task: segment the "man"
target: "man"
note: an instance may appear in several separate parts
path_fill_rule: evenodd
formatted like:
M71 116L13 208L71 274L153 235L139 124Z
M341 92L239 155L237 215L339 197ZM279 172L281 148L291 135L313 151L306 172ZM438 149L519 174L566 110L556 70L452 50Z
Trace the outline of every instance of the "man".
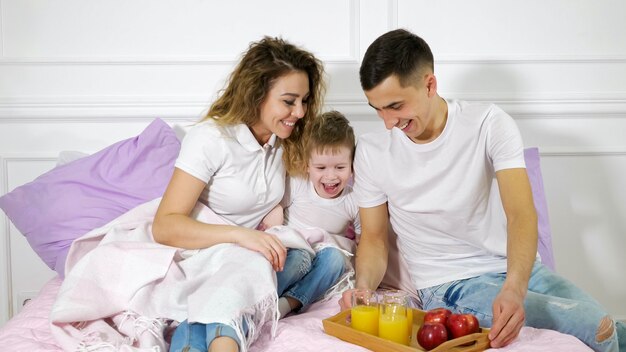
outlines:
M416 35L401 29L383 34L371 44L364 57L360 70L361 84L369 103L383 121L388 132L363 135L357 144L355 159L355 194L359 203L362 232L356 256L356 288L377 289L387 268L388 223L398 236L399 250L408 265L410 276L425 309L443 306L457 312L474 313L482 326L492 326L489 335L492 347L503 347L515 339L526 322L529 326L552 329L574 335L597 351L617 351L619 334L622 348L626 338L624 324L615 322L596 301L569 282L544 267L537 259L537 219L524 161L522 139L513 119L495 105L442 99L438 94L432 53L427 43Z

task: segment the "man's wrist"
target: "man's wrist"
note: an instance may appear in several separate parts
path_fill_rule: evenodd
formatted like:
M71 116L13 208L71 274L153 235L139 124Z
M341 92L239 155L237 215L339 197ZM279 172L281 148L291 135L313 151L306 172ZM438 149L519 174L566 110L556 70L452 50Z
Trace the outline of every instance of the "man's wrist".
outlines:
M518 280L507 278L504 283L502 289L504 291L510 291L524 298L526 295L528 287L528 282L524 280Z
M357 280L355 284L355 288L358 289L367 289L374 290L377 288L372 288L368 283L366 280Z

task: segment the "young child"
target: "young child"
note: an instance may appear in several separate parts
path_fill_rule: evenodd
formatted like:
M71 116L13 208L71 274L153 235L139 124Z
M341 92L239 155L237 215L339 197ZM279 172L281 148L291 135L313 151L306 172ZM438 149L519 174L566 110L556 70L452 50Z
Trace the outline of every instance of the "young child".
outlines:
M354 199L350 183L352 178L352 163L355 146L355 138L353 130L345 116L334 110L321 115L312 123L306 137L305 150L309 157L307 168L308 178L290 177L287 183L285 195L281 204L284 209L284 224L295 229L317 228L325 230L335 242L315 245L316 254L312 261L310 269L300 280L280 292L279 307L281 318L292 311L298 311L324 296L331 288L350 279L353 270L345 252L354 253L354 233L360 233L360 225L358 215L358 207ZM264 227L270 225L265 221ZM285 267L285 271L292 269ZM272 221L276 224L276 218Z

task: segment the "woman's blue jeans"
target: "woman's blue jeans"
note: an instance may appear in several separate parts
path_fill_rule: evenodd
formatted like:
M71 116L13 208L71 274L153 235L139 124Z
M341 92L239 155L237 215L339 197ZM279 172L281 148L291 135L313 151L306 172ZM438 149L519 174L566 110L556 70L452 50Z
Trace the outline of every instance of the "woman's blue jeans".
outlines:
M288 257L291 255L299 257L287 262L282 272L277 272L277 286L278 295L282 297L290 297L299 301L303 305L299 309L303 309L323 296L326 291L333 286L345 271L345 256L341 251L333 247L326 247L317 252L313 260L308 252L298 249L288 249Z
M626 351L626 328L624 323L613 320L600 304L586 293L564 278L548 269L542 263L535 263L529 282L528 292L524 303L527 326L554 330L575 336L596 351ZM482 326L490 327L492 322L492 303L502 286L506 277L506 273L491 273L472 278L455 281L417 291L424 309L428 310L437 307L446 307L455 312L475 314ZM601 325L613 327L613 333L605 336L598 341L596 337Z
M198 323L193 323L189 324L187 319L177 326L171 341L170 351L175 352L204 352L208 351L208 347L215 338L225 336L229 337L236 341L239 346L241 344L234 329L227 325L219 323L212 323L208 324ZM244 321L244 332L248 331Z
M211 323L207 324L199 323L189 323L185 319L176 329L172 338L170 349L171 352L206 352L211 343L215 338L225 336L232 338L240 346L241 342L237 336L235 330L231 327L227 325L219 323ZM298 280L303 277L310 268L311 262L310 256L306 251L289 249L287 255L283 272L277 272L277 285L279 289ZM244 334L248 332L244 322ZM288 267L291 270L287 271ZM299 272L306 271L303 273Z

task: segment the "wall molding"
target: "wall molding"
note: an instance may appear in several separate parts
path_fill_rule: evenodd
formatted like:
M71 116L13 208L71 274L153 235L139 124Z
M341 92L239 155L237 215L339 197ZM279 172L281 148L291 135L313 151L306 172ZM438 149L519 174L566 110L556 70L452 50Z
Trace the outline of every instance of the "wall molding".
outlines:
M514 64L518 65L533 64L551 64L555 65L570 64L594 64L609 63L622 64L626 63L626 55L592 55L578 54L574 55L566 54L517 54L513 55L509 54L498 54L490 55L486 54L476 55L459 55L441 54L435 56L435 64Z
M609 146L591 147L587 146L577 147L553 146L547 147L539 147L539 153L541 157L587 157L610 156L614 156L621 157L626 156L626 145L621 146Z
M174 66L231 66L237 63L237 59L231 56L213 55L204 55L200 56L181 56L169 57L165 56L137 57L112 56L108 57L0 57L0 66L5 65L41 66L50 65L93 66L124 65L129 66L144 65L149 66L153 65ZM481 65L502 64L528 65L537 64L561 65L566 64L626 64L626 55L579 55L557 54L543 55L521 54L511 55L507 54L489 55L461 55L435 54L435 63L446 65L477 64ZM358 33L359 18L357 13L359 9L354 0L351 3L351 16L352 28L350 29L352 42L349 56L343 58L341 57L322 58L325 64L329 65L336 64L350 64L359 65L360 61L359 54L359 37ZM393 28L393 23L397 21L397 7L394 1L390 1L390 13L388 21Z
M11 277L12 269L12 261L10 247L11 249L11 222L7 215L2 213L4 225L0 233L4 233L4 240L0 242L0 252L4 260L0 262L0 292L5 292L7 299L7 306L0 310L0 325L15 314L14 307L14 301L12 281ZM49 153L4 153L0 152L0 196L8 193L9 189L9 171L11 164L23 162L48 162L57 160L58 154ZM2 276L7 279L1 279Z
M398 0L388 0L388 30L392 30L398 27Z
M349 5L349 13L351 26L350 29L350 37L351 43L350 52L350 56L349 60L344 60L340 61L334 60L323 60L326 64L340 63L344 64L348 63L352 63L358 65L360 61L360 14L361 4L360 0L350 0Z
M211 104L207 97L193 96L182 97L178 96L64 96L48 97L0 97L0 123L71 122L103 122L153 119L159 117L174 120L198 120ZM490 94L486 93L474 94L441 94L446 97L452 97L463 100L493 102L517 119L606 118L626 118L626 92L600 94L562 94L549 97L515 96L515 94ZM326 98L326 107L340 110L357 121L374 119L376 115L361 95L337 95Z
M3 29L4 24L2 6L2 1L0 0L0 61L4 56L4 27Z
M7 297L6 302L0 302L3 306L0 309L0 326L13 315L13 296L12 292L13 290L11 276L11 266L10 243L10 221L6 215L2 213L2 221L3 225L0 233L4 233L4 240L0 240L0 253L4 259L0 262L0 292L4 293L3 296Z

